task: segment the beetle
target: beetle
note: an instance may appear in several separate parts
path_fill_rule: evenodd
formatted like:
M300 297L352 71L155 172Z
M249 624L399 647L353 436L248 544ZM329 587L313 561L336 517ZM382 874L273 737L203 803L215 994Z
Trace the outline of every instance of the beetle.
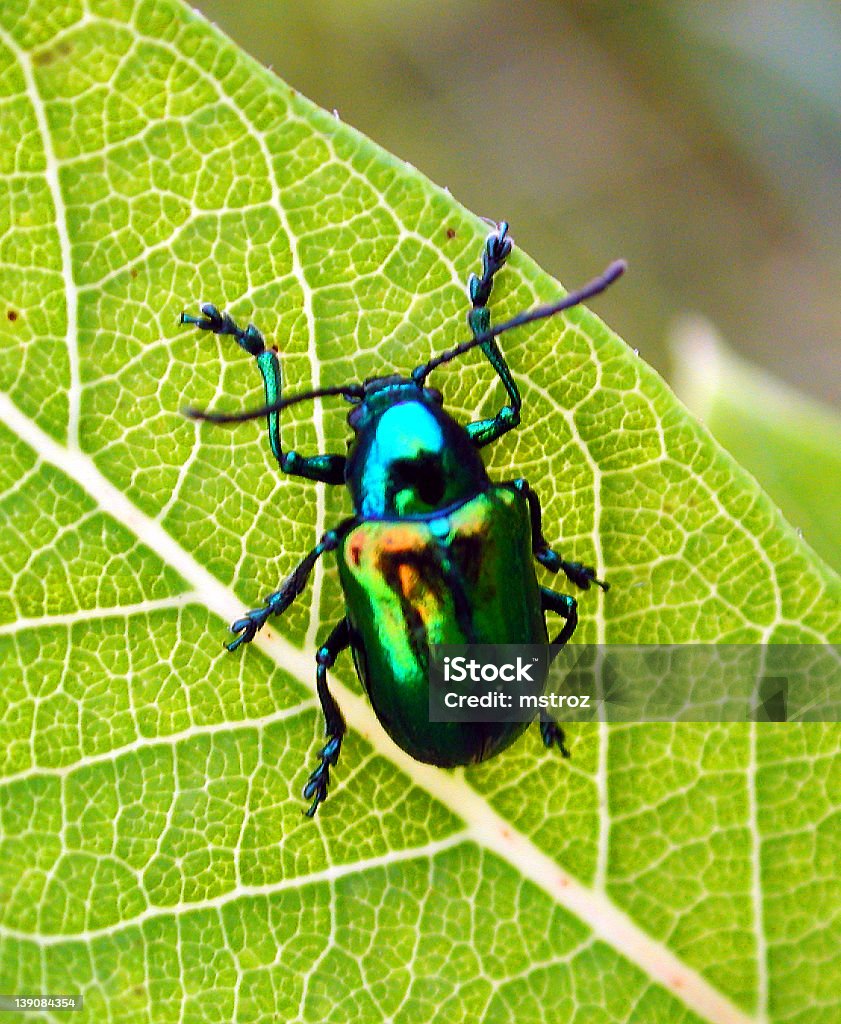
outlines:
M328 685L327 674L341 652L350 646L358 674L379 720L396 744L417 760L446 768L485 760L507 747L527 728L528 722L488 723L430 722L428 660L431 644L548 644L545 612L558 613L565 622L552 643L562 647L577 628L577 600L538 584L532 559L586 591L592 584L608 589L592 567L563 559L544 539L539 498L524 478L495 484L488 477L479 451L520 424L522 397L495 338L509 329L556 314L605 290L625 269L624 261L616 261L598 278L553 304L537 307L492 328L488 306L494 279L513 248L504 220L484 242L481 276L472 273L468 281L470 339L435 356L406 376L392 374L282 397L279 359L252 323L244 329L210 303L202 306L200 317L181 313L180 322L232 338L256 360L264 382L265 404L259 408L230 414L186 409L188 417L224 424L266 416L271 450L283 472L326 484L347 486L354 513L326 533L273 594L230 626L237 638L225 645L230 652L251 641L270 616L282 614L300 595L317 560L327 552L335 553L346 611L315 655L317 691L324 717L326 741L302 794L312 803L304 813L311 818L328 794L330 771L337 763L347 726ZM444 410L441 392L425 385L430 372L475 347L480 348L503 383L508 400L494 416L461 425ZM354 434L347 454L303 455L281 447L280 411L296 402L338 394L353 405L346 419ZM556 745L567 758L562 728L544 711L539 727L546 748Z

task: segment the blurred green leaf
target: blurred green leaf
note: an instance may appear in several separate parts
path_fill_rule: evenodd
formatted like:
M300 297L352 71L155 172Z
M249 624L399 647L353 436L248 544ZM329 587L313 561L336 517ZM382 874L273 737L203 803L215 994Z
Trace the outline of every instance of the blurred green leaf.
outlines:
M571 729L572 765L547 758L536 735L488 765L452 774L415 764L385 738L345 661L336 690L351 727L330 798L314 823L302 818L300 793L322 729L313 693L313 647L343 610L336 578L321 564L305 600L237 657L220 649L227 622L273 587L347 508L346 495L277 476L258 423L230 432L185 422L176 411L185 403L238 406L260 400L254 367L234 345L178 326L177 313L202 299L217 301L276 340L290 387L334 383L412 365L465 336L465 276L476 267L486 226L410 168L298 96L175 0L14 3L0 8L0 113L11 142L1 149L2 370L3 504L0 719L0 992L83 992L85 1021L563 1021L830 1020L838 1001L837 890L831 889L837 833L837 727L653 726ZM548 536L610 577L610 595L582 594L580 640L810 642L839 638L839 581L784 522L771 502L678 403L659 378L593 315L581 310L505 342L525 397L524 427L495 447L489 463L496 477L529 476L543 495ZM478 355L439 374L450 407L462 418L498 409L501 389ZM498 318L558 294L559 285L517 253L493 297ZM333 404L287 417L285 440L300 451L343 450L348 428Z
M841 520L841 419L828 409L812 401L735 355L725 346L711 325L701 320L686 321L675 333L673 344L675 393L699 416L722 445L756 477L780 507L787 519L834 569L841 570L841 545L837 528Z

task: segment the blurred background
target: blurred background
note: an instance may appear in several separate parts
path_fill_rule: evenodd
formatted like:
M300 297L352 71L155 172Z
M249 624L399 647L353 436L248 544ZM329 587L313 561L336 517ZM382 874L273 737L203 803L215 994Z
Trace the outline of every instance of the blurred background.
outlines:
M841 569L841 301L841 5L835 0L643 0L637 3L505 0L354 0L249 0L199 0L204 14L291 85L427 175L477 214L510 221L516 242L569 288L586 280L619 254L628 259L632 270L621 286L600 299L599 314L653 365L765 488L823 557Z

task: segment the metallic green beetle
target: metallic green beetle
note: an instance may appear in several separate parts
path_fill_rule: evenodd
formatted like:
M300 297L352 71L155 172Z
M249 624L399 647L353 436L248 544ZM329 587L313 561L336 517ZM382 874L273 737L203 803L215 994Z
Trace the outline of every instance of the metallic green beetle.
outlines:
M504 221L485 241L482 276L471 275L469 282L471 339L434 357L406 377L394 375L282 397L279 361L253 324L243 330L213 305L203 305L201 317L181 314L181 322L233 338L256 359L264 381L266 405L233 415L186 410L194 418L226 423L266 416L272 450L283 472L349 488L355 513L328 532L265 603L231 625L236 638L226 646L232 651L253 639L270 615L281 614L300 595L318 558L326 551L335 551L346 610L317 653L317 689L325 719L327 740L303 791L311 818L328 793L330 767L336 765L347 725L328 687L327 672L343 649L351 647L357 671L379 720L396 744L417 760L443 767L476 763L497 753L512 743L529 724L430 722L428 672L430 644L547 644L546 611L558 613L565 622L552 644L565 645L577 625L576 599L537 584L533 559L586 591L593 584L608 589L591 567L565 560L549 547L542 533L540 500L524 479L494 485L488 477L478 451L520 423L521 396L495 338L511 328L556 314L602 291L625 270L618 260L601 276L553 305L538 307L491 329L488 305L494 277L512 250ZM495 416L462 426L444 411L441 393L424 383L432 370L478 345L502 380L508 401ZM347 455L304 456L281 449L279 411L297 401L338 394L353 404L347 420L355 435ZM545 713L539 722L544 744L567 755L560 726Z

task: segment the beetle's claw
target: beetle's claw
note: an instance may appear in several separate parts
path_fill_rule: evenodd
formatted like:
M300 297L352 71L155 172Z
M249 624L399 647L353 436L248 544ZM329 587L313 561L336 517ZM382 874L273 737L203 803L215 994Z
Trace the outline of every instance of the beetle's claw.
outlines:
M342 736L330 736L327 742L320 752L321 762L317 768L311 773L303 791L303 797L307 800L314 798L309 808L303 812L306 816L312 818L315 814L319 804L325 800L328 794L329 782L329 769L337 763L341 747Z
M236 639L225 645L228 651L233 652L240 646L253 640L258 630L266 623L266 613L264 608L251 610L244 617L233 622L230 627L231 632L239 634Z
M605 592L609 591L610 584L597 578L595 574L595 568L588 566L579 566L578 567L583 575L585 576L587 581L599 587Z
M238 649L242 644L250 642L253 638L254 633L245 628L241 631L235 629L232 625L231 630L233 632L240 632L240 635L236 637L233 641L229 642L224 645L228 651L232 653Z
M609 590L610 585L604 581L598 579L595 574L595 569L590 566L586 566L581 563L573 562L565 562L560 566L569 580L582 590L589 590L592 583L606 592Z
M216 332L222 323L223 318L216 306L206 303L199 307L203 316L195 316L182 311L180 315L180 323L194 326L201 330L207 330Z
M497 226L497 230L487 238L483 258L483 262L486 272L491 266L494 271L500 268L512 251L512 242L508 235L508 222L502 221Z
M507 236L507 224L503 224L498 233L490 236L487 243L488 254L492 262L500 265L506 260L512 249L512 242Z
M307 800L314 798L309 808L303 812L306 816L312 818L321 802L326 799L328 793L329 779L329 764L325 760L311 774L303 791L303 797Z

